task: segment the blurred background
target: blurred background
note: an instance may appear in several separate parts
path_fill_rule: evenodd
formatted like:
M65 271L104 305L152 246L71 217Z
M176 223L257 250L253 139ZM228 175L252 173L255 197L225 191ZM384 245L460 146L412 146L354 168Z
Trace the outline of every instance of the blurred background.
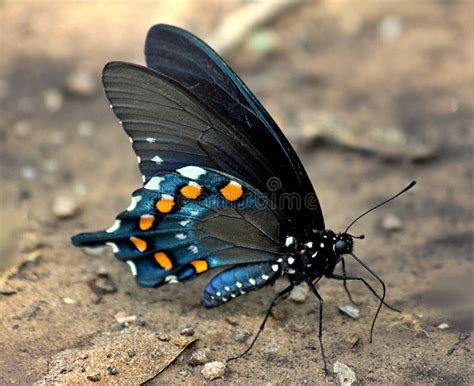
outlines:
M342 360L353 368L362 382L404 383L417 382L467 384L473 375L469 357L473 310L472 233L472 175L474 56L473 5L472 1L330 1L275 2L182 0L146 2L68 2L5 1L0 4L0 179L0 321L3 331L0 335L0 382L77 382L99 373L102 382L140 382L152 376L150 346L160 347L172 356L167 339L152 341L156 330L172 337L191 327L198 338L197 349L208 350L213 359L222 359L244 349L248 333L254 332L277 286L240 298L220 309L208 311L199 308L199 296L208 277L178 286L153 290L137 289L126 267L115 261L110 251L84 253L70 246L69 236L81 231L108 228L116 214L128 205L130 193L142 184L129 141L108 106L100 84L101 70L107 61L118 60L144 64L143 47L147 30L156 23L175 24L198 35L216 49L246 82L294 144L316 188L329 228L340 230L359 213L417 179L417 187L402 198L362 220L352 232L366 234L366 240L358 242L357 251L384 278L389 289L389 301L405 311L404 317L385 311L377 328L378 342L368 345L367 334L376 301L360 286L353 284L355 297L362 302L360 319L352 320L340 314L336 306L348 303L338 283L324 282L321 287L326 302L326 342L330 362ZM248 383L251 376L263 382L317 382L323 378L314 327L317 313L316 303L303 292L302 298L283 304L248 361L233 364L225 379ZM158 379L162 382L203 382L199 366L193 367L186 353ZM135 344L140 355L120 357L122 352L129 353ZM120 369L117 375L106 370L105 362ZM351 347L347 341L355 334L358 341ZM137 318L123 322L119 313Z

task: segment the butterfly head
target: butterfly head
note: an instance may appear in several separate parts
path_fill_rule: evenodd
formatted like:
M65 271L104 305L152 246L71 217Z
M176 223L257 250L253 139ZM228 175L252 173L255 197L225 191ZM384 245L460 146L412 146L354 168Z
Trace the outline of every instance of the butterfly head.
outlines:
M353 236L349 234L345 233L340 233L336 235L336 239L334 243L333 249L336 254L338 256L351 253L353 249Z

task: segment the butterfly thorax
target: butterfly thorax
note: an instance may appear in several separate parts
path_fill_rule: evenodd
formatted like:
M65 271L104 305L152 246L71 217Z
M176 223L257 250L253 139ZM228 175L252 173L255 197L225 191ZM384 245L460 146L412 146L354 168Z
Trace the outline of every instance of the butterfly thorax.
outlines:
M337 234L330 230L316 230L310 232L309 236L299 240L292 236L287 236L285 242L285 251L287 255L282 264L283 271L283 275L287 276L290 282L297 284L306 281L313 281L322 276L330 276L334 270L342 255L352 251L353 244L352 237L344 233Z

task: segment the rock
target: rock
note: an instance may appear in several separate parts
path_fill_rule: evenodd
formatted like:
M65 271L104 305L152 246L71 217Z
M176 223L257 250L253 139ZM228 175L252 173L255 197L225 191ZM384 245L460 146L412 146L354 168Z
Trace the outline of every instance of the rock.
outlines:
M274 354L278 353L279 350L277 346L275 345L266 345L263 350L265 354L273 355Z
M73 299L68 297L64 297L63 300L64 303L70 305L76 304L77 303L76 300Z
M122 324L124 323L128 323L136 321L137 317L136 315L128 315L124 312L118 312L118 313L114 315L114 316L118 323Z
M190 358L189 363L191 366L195 366L202 365L208 362L209 358L210 350L206 349L197 349L192 353Z
M379 26L379 36L382 41L387 42L393 42L399 39L403 31L403 25L399 17L394 15L391 15L384 18L381 22Z
M108 366L107 369L107 373L110 375L114 375L118 374L118 371L116 367L114 366Z
M352 349L353 348L359 343L360 339L360 337L355 333L352 334L346 337L345 341L347 346Z
M353 319L357 319L359 318L360 310L355 307L350 305L346 305L344 306L338 306L338 309L344 314L352 318Z
M194 330L190 327L186 327L181 330L180 334L184 336L193 336L194 334Z
M157 336L160 341L162 341L166 342L170 341L171 338L170 335L163 333L158 333Z
M75 71L68 75L65 81L65 91L70 94L76 96L86 98L90 97L94 95L97 89L97 85L94 77L92 73L88 70L84 68L79 68L75 70Z
M218 361L214 361L212 362L206 363L201 371L201 373L207 381L208 380L212 380L223 377L226 369L226 365L223 363Z
M88 375L87 374L86 379L93 382L97 382L101 380L101 375L100 373L96 373L94 374Z
M45 107L47 111L51 113L55 113L61 110L63 106L63 97L62 93L57 89L55 88L51 88L46 90L43 92L43 102Z
M333 370L336 375L337 375L339 383L342 386L350 386L358 381L357 380L355 373L351 368L344 364L338 361L334 364Z
M23 178L28 181L33 181L36 179L37 175L36 169L34 167L30 166L26 166L22 168L21 167L20 173Z
M231 334L232 338L235 342L242 343L246 342L249 337L251 336L251 332L248 329L244 328L234 328L236 329L232 329Z
M78 213L80 208L78 204L72 197L64 195L60 195L54 198L52 207L52 211L54 216L58 219L65 219L70 218L74 216Z
M449 324L447 323L442 323L438 325L437 328L441 330L446 330L450 328Z
M291 292L289 296L290 300L296 303L304 303L306 300L309 290L307 285L297 285Z
M391 213L388 213L384 215L382 222L382 228L386 230L391 232L396 231L401 229L403 224L401 219L395 215Z

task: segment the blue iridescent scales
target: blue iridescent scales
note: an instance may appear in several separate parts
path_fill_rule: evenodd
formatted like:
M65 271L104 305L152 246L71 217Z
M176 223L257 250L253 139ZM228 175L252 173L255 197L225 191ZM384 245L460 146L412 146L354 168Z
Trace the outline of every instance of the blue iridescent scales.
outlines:
M262 197L256 192L246 188L245 183L231 179L222 173L198 167L188 166L171 173L151 178L142 188L133 193L130 207L118 215L113 226L105 231L78 235L72 240L77 246L109 244L118 259L128 264L139 286L154 287L167 283L174 283L191 279L213 268L234 265L213 278L206 287L201 302L205 307L214 307L240 295L275 281L283 272L278 262L282 262L279 222Z

